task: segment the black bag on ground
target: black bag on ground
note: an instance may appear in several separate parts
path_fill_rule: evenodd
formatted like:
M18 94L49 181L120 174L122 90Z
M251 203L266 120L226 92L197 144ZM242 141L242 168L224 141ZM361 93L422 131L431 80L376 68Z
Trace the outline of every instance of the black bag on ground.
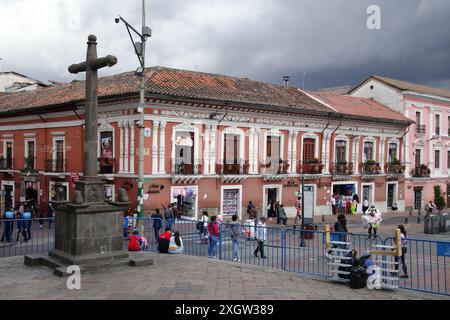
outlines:
M162 238L160 238L158 244L158 249L159 253L168 253L169 245L170 241L166 239Z
M350 272L352 268L358 266L358 261L356 258L356 251L352 250L344 256L349 258L347 259L341 259L339 263L344 264L350 265L348 266L340 266L338 267L338 271ZM350 279L350 274L343 274L339 273L339 278L346 279Z
M349 285L350 283L350 288L355 289L360 289L366 287L367 281L368 276L367 275L366 269L363 267L352 267L350 271L350 280Z

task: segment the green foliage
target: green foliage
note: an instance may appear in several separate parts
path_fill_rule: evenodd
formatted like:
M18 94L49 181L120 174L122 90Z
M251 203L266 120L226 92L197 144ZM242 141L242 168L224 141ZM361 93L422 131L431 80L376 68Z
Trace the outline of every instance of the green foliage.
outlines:
M445 201L442 195L440 186L439 185L435 185L437 186L434 186L434 203L435 203L439 210L441 210L445 208Z

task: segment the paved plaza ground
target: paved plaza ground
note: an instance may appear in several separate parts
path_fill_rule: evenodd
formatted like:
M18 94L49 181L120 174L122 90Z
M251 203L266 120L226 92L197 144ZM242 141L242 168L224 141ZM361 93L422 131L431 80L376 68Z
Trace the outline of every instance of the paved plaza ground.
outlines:
M410 300L450 299L448 297L403 290L391 291L362 289L354 290L343 284L314 279L297 274L270 270L223 261L218 261L200 257L163 255L155 253L148 254L155 259L153 266L132 267L125 266L82 274L80 290L67 290L65 279L54 276L48 267L26 267L23 263L23 256L4 258L0 260L0 299L108 299L131 300L153 299L170 300L202 300L206 299L219 300L237 299L242 300L252 299L263 300L291 299L348 300Z

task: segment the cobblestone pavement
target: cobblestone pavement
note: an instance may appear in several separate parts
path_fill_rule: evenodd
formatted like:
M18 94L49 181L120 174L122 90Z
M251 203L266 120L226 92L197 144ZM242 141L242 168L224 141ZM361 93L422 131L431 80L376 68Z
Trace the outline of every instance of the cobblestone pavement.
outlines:
M445 299L449 297L403 290L387 291L362 289L356 290L350 289L347 285L309 278L295 274L264 269L227 262L187 256L148 254L154 258L154 266L132 267L122 266L81 275L81 290L68 290L66 286L67 280L54 276L48 267L26 267L23 263L23 256L0 259L0 299L118 299L122 300L133 299L156 299L199 300L210 299L214 300L245 299L269 300L284 299L315 299L364 300Z

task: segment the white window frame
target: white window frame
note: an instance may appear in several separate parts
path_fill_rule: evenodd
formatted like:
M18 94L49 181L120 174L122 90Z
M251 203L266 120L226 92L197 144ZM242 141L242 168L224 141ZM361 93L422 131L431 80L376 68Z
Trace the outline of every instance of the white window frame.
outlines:
M199 128L193 125L189 124L183 123L172 128L171 144L171 164L172 168L171 172L175 172L175 160L176 156L175 153L176 149L175 142L176 132L194 132L194 159L192 159L194 167L195 173L199 173L198 172L197 166L195 166L201 157L200 154L200 132ZM203 159L204 163L209 163L209 159Z
M268 129L264 134L263 159L265 163L267 159L267 147L268 137L271 136L276 137L280 137L280 155L279 159L282 160L287 160L284 156L284 147L285 137L284 133L277 129Z
M368 142L373 144L373 159L371 159L369 160L376 161L377 155L378 150L377 141L374 137L370 136L363 138L362 153L362 161L363 163L368 160L363 158L365 158L364 149L365 143Z
M300 160L303 163L304 139L313 139L315 140L314 149L314 158L319 159L319 136L316 134L312 132L308 132L302 135L301 145Z
M2 197L1 201L3 209L4 210L8 209L6 208L4 208L4 197L5 195L3 194L4 188L4 186L9 185L7 186L12 186L12 206L15 206L15 185L14 181L2 180L1 183L1 197Z
M444 149L440 146L434 146L433 149L433 166L429 169L433 170L434 176L441 177L442 175L443 164L442 159L443 158L442 153L443 155L442 149ZM439 152L439 168L437 168L435 167L436 163L435 152L437 149Z
M97 147L97 157L100 158L101 154L101 147L100 143L101 133L104 132L112 132L112 147L113 153L112 155L114 159L115 157L115 152L116 154L115 145L115 132L114 127L108 123L105 125L101 126L98 128Z
M346 158L346 162L349 163L349 153L351 152L350 148L349 139L347 136L341 135L339 135L334 138L333 149L333 163L335 163L337 162L336 153L336 142L342 140L346 142L346 150L345 154Z
M14 140L12 139L2 139L3 145L3 157L6 161L7 155L7 151L6 144L9 142L11 142L12 148L12 160L11 169L15 168L14 167Z
M173 202L173 190L175 189L188 188L192 188L196 190L196 196L197 194L195 201L195 208L194 217L191 219L195 220L199 219L199 209L198 205L199 193L198 191L199 189L197 185L182 185L178 186L171 186L170 195L170 202ZM188 219L190 218L186 217L184 218Z
M347 185L351 184L355 185L355 191L356 193L359 189L358 188L358 181L336 181L331 183L331 195L333 194L333 190L335 185Z
M399 190L398 185L399 185L398 181L393 181L395 182L388 181L390 182L386 182L386 196L385 198L386 208L389 208L387 207L388 195L388 189L390 184L394 184L395 186L394 199L393 204L397 203L398 206L398 196Z
M36 168L36 138L25 138L24 141L24 158L25 160L28 156L28 142L34 142L34 152L33 156L34 162L34 168Z
M225 142L225 134L238 135L239 137L239 146L240 144L239 153L239 157L238 159L240 160L239 164L243 164L245 160L244 158L245 156L244 148L245 140L245 135L243 130L239 128L233 127L228 127L221 131L221 147L220 160L223 162L220 164L223 164L225 160L224 152Z
M52 202L51 196L51 192L52 188L55 184L59 184L65 186L66 186L66 201L69 201L69 182L65 182L49 181L49 192L48 194L49 198L49 202Z
M387 164L389 161L389 145L392 144L396 144L396 153L395 158L400 161L401 161L399 157L400 155L400 143L398 139L396 139L392 138L388 140L387 149L387 156L386 154Z
M282 200L282 192L283 186L280 184L266 184L268 185L263 185L263 203L262 207L263 213L262 211L262 216L267 217L267 200L266 193L267 189L277 189L277 199L279 199L281 205L283 203Z
M369 204L375 204L375 182L361 182L359 198L361 204L362 203L364 202L363 193L364 186L371 186L371 195L372 203L369 199Z
M65 136L56 136L52 139L53 144L52 159L54 163L57 159L57 149L56 151L57 146L56 142L59 141L63 141L63 158L64 170L66 170L66 162L65 164L66 156L66 149Z
M432 135L435 136L442 136L442 128L443 130L441 123L442 125L442 113L440 112L434 112L432 117L433 125L433 130ZM436 115L440 116L439 117L439 135L436 135Z
M233 190L237 189L238 191L238 216L240 221L242 218L242 203L243 199L242 194L242 185L228 185L226 186L221 186L220 199L220 212L222 216L223 214L223 198L224 190Z

